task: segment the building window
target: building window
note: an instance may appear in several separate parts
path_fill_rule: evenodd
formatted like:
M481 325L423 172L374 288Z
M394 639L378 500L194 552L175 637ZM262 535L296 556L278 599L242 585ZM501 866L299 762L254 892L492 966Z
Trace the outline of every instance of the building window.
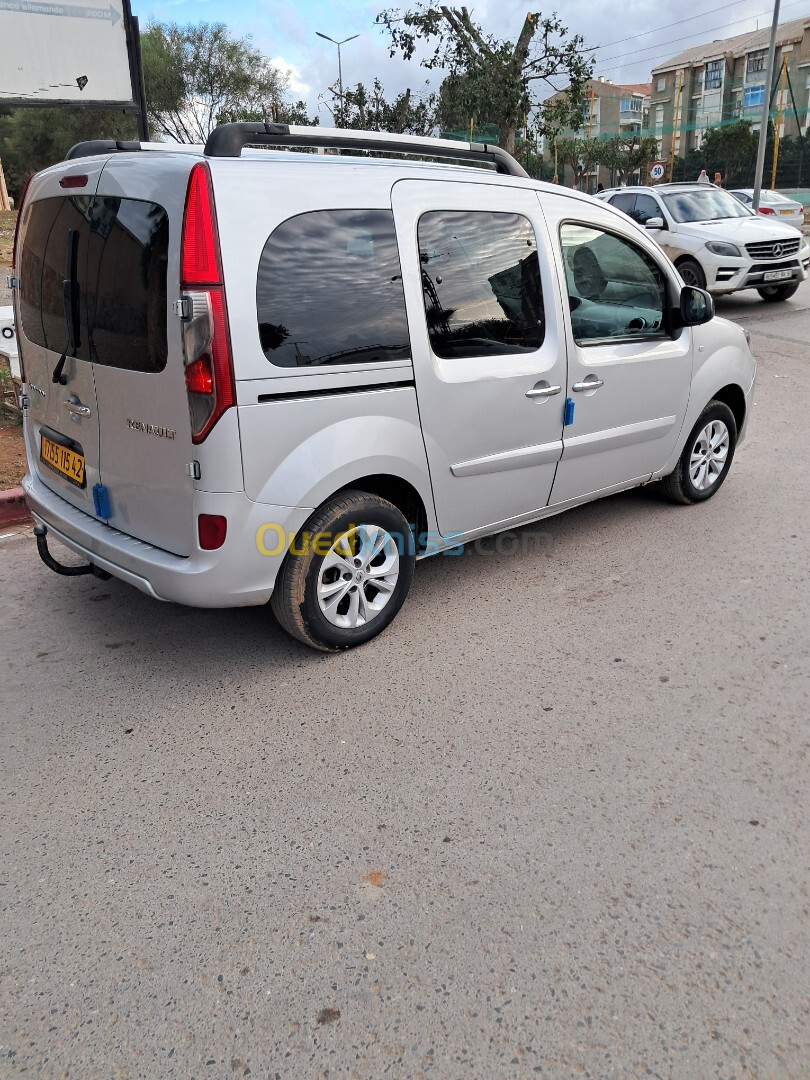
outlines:
M655 123L656 133L660 135L663 128L664 112L663 106L656 106L655 111Z
M766 56L767 50L762 49L747 55L746 73L749 74L765 70Z
M666 76L661 77L657 80L656 91L661 92L665 91L667 83Z
M747 108L763 105L765 100L765 88L763 84L760 86L749 86L744 88L744 107Z
M721 89L723 78L723 60L710 61L706 64L705 81L705 90Z

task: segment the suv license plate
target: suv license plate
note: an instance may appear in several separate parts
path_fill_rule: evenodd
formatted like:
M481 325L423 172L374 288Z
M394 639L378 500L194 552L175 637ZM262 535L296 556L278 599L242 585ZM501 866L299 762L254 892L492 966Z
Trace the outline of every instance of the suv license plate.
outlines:
M793 273L792 269L784 269L782 270L778 270L766 272L763 275L763 281L769 282L772 281L784 280L792 277Z
M85 460L82 454L52 441L42 434L40 456L43 463L64 477L72 484L83 489L85 483Z

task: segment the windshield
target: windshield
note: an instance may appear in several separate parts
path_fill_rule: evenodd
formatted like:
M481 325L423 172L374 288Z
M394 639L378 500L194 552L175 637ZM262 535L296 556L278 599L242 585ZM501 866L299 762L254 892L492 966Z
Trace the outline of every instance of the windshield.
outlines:
M679 223L705 221L752 216L752 211L728 193L715 187L704 190L692 190L664 195L664 202L675 221Z

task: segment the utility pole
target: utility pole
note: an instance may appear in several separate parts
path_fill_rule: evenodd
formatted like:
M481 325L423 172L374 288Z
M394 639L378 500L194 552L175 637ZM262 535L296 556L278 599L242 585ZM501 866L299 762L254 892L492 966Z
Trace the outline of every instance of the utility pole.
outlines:
M775 0L765 76L765 93L759 135L752 206L755 211L759 210L762 181L770 106L770 93L774 68L776 38L780 5L780 0Z
M358 33L340 41L337 41L327 35L320 32L316 31L316 35L321 37L329 41L337 46L339 71L339 85L340 113L341 127L345 122L344 97L342 74L341 51L341 46L360 36Z

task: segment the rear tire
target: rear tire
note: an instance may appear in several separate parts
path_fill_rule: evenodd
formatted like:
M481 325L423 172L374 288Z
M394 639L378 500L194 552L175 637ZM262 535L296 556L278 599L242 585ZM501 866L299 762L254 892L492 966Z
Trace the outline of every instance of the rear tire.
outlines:
M369 640L390 625L405 600L413 578L415 562L414 540L406 519L396 506L384 499L356 490L348 490L334 497L315 512L297 536L281 567L270 603L281 626L294 637L316 649L330 651L352 648Z
M706 501L716 493L724 482L733 460L737 438L737 429L734 415L728 406L718 400L711 400L704 409L689 435L675 470L661 480L661 489L664 496L673 502L685 505Z
M797 292L800 282L793 282L789 284L780 286L777 285L767 286L757 289L760 296L765 302L782 302L792 297Z
M702 268L698 262L690 258L686 258L677 263L676 267L686 285L706 290L706 277Z

